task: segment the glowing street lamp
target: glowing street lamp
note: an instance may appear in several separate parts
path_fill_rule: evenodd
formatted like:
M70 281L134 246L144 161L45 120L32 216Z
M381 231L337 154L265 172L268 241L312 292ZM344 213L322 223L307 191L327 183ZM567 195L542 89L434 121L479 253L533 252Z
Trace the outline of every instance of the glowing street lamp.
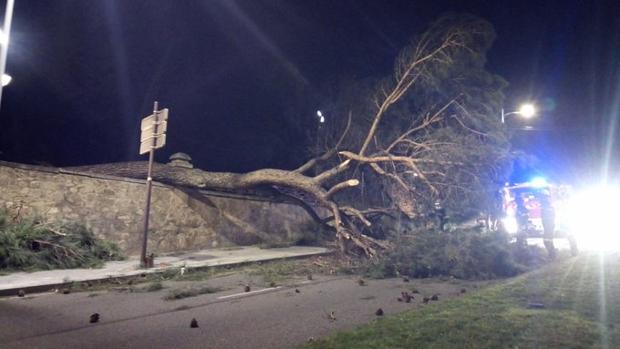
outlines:
M522 106L516 111L505 113L503 107L501 110L501 122L505 124L505 117L511 115L520 115L525 118L530 118L536 115L537 111L536 112L536 108L533 104L529 103L525 103L527 104L520 105Z
M319 139L322 127L322 126L325 122L325 118L321 110L316 110L316 114L318 118L317 128L316 135L316 143L315 148L316 156L318 156L319 150Z
M4 87L8 85L12 80L12 78L11 76L7 74L3 74L1 78L1 83L2 87Z

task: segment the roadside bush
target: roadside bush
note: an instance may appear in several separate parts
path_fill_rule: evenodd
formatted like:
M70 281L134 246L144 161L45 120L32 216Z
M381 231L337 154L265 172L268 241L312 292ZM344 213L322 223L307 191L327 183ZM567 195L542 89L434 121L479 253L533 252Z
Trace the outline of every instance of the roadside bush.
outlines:
M26 219L16 222L10 222L4 214L0 212L0 269L29 270L66 268L95 267L99 266L105 261L122 259L123 257L119 249L114 243L97 239L92 232L82 224L73 223L57 226L53 226L41 223L34 219Z
M498 232L483 232L479 229L458 229L448 232L439 231L431 229L423 229L407 235L400 235L395 242L396 246L393 250L366 265L366 273L371 277L386 277L402 275L418 278L437 276L450 276L463 279L487 279L514 276L528 269L528 261L526 257L517 247L510 243L509 238L506 234Z

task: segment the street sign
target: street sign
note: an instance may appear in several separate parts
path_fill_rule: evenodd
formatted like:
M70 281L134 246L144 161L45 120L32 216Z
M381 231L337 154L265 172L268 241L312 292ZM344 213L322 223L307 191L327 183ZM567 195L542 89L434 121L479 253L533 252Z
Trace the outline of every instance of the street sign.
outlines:
M141 137L140 141L142 142L146 140L146 139L150 139L154 137L154 136L158 136L166 133L167 129L167 121L162 121L155 124L156 123L151 124L148 128L142 130ZM155 129L155 125L156 127L157 125L156 130Z
M157 149L161 148L165 145L166 141L166 136L165 134L161 134L156 136L152 135L146 139L141 142L140 146L140 150L139 154L141 155L147 153L152 149ZM153 141L153 138L155 138L155 141Z
M141 124L140 148L139 153L141 155L150 152L151 150L158 149L164 146L166 141L167 122L169 110L165 108L154 113L142 119Z
M152 126L155 122L155 116L156 115L152 114L148 116L143 118L141 122L141 130L143 131L148 128ZM157 121L159 122L163 121L167 121L169 112L168 107L157 112Z

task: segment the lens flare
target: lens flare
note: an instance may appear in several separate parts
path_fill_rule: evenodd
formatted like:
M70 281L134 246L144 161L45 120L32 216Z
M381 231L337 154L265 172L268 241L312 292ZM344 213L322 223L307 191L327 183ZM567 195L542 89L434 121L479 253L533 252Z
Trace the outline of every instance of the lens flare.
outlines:
M568 218L571 229L575 236L581 249L604 251L620 250L620 229L617 227L620 222L618 218L619 213L618 209L620 197L620 187L599 186L575 194L570 201Z

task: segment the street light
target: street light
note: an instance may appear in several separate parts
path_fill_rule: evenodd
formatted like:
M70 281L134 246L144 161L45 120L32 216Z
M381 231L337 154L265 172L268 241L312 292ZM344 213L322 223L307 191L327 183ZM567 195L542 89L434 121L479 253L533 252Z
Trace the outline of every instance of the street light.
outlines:
M315 152L315 156L318 157L319 156L320 148L319 143L321 130L322 126L325 122L325 118L321 110L316 110L316 114L318 118L317 128L316 135ZM314 171L316 176L317 173L318 175L318 169L315 167Z
M1 83L2 87L4 87L8 85L12 80L12 78L11 76L7 74L3 74L1 78Z
M501 110L501 122L505 124L505 117L511 115L520 115L525 118L530 118L536 115L536 108L533 104L529 103L528 103L521 105L521 106L518 111L516 111L505 113L503 107Z
M318 157L319 149L319 140L321 128L322 126L325 122L325 118L321 111L322 110L317 110L316 114L318 118L317 130L316 135L316 147L315 152L316 150L316 154Z

